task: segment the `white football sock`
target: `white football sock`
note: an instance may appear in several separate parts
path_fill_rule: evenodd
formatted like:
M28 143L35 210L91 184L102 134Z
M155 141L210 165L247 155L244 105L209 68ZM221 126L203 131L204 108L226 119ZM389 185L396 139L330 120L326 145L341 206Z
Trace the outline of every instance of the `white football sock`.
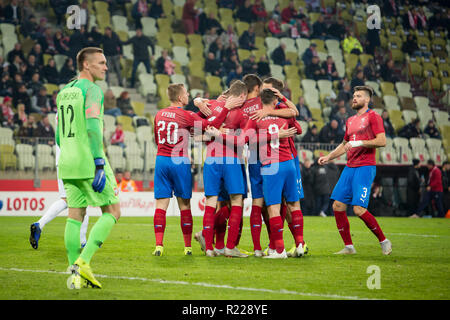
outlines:
M88 228L89 218L89 217L86 213L85 215L81 226L80 233L80 242L81 244L86 243L86 237Z
M41 218L38 222L41 230L43 229L46 224L52 220L59 214L64 210L67 208L67 202L62 199L57 200L59 201L54 202Z

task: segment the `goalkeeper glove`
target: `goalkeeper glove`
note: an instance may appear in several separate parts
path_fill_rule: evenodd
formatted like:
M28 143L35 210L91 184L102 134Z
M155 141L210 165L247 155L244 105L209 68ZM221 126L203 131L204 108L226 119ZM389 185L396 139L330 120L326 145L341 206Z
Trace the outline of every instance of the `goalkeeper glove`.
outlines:
M101 193L103 190L105 186L106 182L106 176L104 170L105 160L102 158L96 158L94 160L96 167L95 176L92 185L94 191L97 192Z

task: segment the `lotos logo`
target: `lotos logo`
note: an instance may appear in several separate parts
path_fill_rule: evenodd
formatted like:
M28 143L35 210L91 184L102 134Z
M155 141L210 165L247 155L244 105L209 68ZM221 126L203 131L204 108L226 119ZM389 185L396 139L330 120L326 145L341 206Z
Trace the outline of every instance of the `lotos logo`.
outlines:
M45 206L44 201L46 200L43 198L7 198L6 205L6 210L8 211L12 211L29 210L34 211L38 210L40 211L44 210Z
M199 201L198 205L201 211L204 211L205 209L206 198L204 197L200 200Z

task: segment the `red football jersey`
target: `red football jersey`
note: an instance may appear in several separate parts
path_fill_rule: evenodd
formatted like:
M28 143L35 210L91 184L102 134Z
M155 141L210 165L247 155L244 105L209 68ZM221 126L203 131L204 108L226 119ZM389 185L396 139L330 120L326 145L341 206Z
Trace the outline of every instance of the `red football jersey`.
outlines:
M293 159L289 138L284 138L275 140L267 139L268 135L278 133L280 128L284 125L286 129L290 127L296 127L294 118L287 119L278 117L267 116L256 123L256 129L258 133L259 141L259 154L262 164L266 165L271 163L287 161ZM301 128L299 126L296 133L301 134Z
M238 157L237 153L238 149L234 143L227 142L220 138L217 138L212 141L206 142L207 148L207 157ZM236 130L244 128L246 124L248 119L248 115L243 112L241 108L235 108L230 111L227 115L223 123L224 127L225 128L234 130L234 134ZM210 100L208 105L212 112L211 116L208 117L209 120L216 118L225 104L225 102L223 101Z
M258 95L257 97L252 98L245 101L245 102L241 108L244 113L248 116L254 111L261 109L262 109L262 104L261 99Z
M292 154L295 159L297 156L297 151L295 146L294 139L293 137L290 137L288 138ZM276 107L276 109L289 108L285 103L281 102L279 102ZM300 131L301 131L301 127L296 120L295 123L297 128L300 127Z
M221 111L218 113L216 118L209 120L202 118L194 112L185 110L179 107L171 106L157 112L154 121L154 129L155 141L158 147L157 155L179 157L183 156L188 157L188 145L191 128L194 128L194 125L201 125L201 129L203 130L209 125L219 128L228 113L228 108L221 108Z
M378 113L371 109L369 109L363 115L355 115L347 119L344 140L346 141L371 140L375 138L377 134L385 132L382 118ZM376 148L357 147L350 149L347 153L347 167L358 167L363 166L376 165Z

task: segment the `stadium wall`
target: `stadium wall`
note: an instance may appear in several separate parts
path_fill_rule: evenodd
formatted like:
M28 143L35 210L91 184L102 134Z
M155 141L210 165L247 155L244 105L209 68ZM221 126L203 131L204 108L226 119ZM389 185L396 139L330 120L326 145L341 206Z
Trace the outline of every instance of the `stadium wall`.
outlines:
M0 191L0 216L42 216L51 205L60 198L58 192L23 191L7 192ZM149 217L154 215L155 201L153 192L134 192L132 193L120 193L119 196L122 216L145 216ZM200 192L193 192L191 203L192 216L203 216L205 201L204 193ZM170 202L167 212L167 216L179 216L178 206L174 197ZM244 204L244 216L250 216L252 198L246 198ZM88 207L87 212L90 216L100 216L101 212L99 208ZM60 215L67 216L67 209Z

